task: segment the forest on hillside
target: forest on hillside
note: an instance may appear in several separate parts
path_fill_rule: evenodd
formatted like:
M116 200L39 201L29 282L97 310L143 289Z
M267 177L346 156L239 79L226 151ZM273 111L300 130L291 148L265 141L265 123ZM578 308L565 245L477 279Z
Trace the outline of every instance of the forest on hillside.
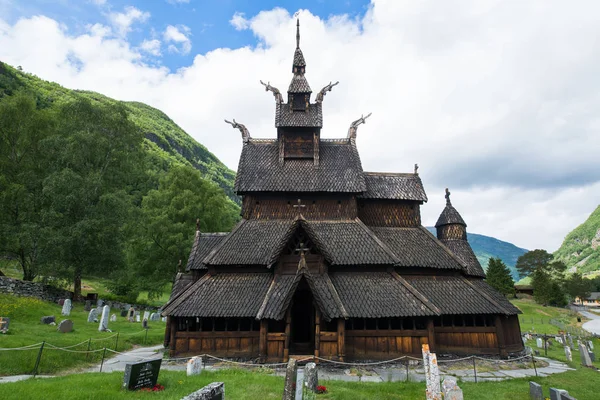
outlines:
M23 279L73 284L76 298L81 294L81 277L85 274L111 278L115 294L134 300L142 289L158 295L166 283L170 282L179 268L185 267L198 221L200 231L229 231L239 218L239 208L232 190L233 173L203 147L195 142L160 111L139 103L122 103L91 92L72 91L21 72L0 62L0 258L16 260L23 271Z

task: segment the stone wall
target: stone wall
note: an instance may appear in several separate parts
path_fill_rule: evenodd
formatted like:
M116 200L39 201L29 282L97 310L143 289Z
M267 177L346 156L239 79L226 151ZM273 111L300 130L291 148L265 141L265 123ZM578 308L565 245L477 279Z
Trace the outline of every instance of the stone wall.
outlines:
M3 276L0 276L0 293L12 294L17 296L32 297L47 301L55 302L60 299L72 298L72 292L47 285L41 283L25 281L20 280Z

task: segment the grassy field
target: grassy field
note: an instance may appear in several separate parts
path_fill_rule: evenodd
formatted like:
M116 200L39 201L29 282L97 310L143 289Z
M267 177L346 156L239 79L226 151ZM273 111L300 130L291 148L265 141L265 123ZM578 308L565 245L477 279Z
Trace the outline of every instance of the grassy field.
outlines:
M559 329L557 326L550 324L550 320L553 319L569 326L580 328L585 319L582 319L582 323L577 323L577 318L578 314L570 310L561 308L541 306L530 299L515 299L510 301L523 312L519 317L522 332L527 332L545 334L557 334Z
M89 345L91 350L101 349L105 347L122 351L144 343L150 345L163 343L165 322L150 322L147 336L140 323L130 323L116 310L112 310L117 316L117 322L109 322L109 327L113 332L98 332L98 323L87 323L87 314L82 305L76 303L69 317L61 316L61 306L35 299L0 294L0 315L9 317L11 320L8 334L0 335L0 348L15 348L30 345L44 341L57 347L78 346L70 347L70 351L86 351ZM38 373L47 374L54 373L99 362L102 356L101 351L89 355L52 349L51 346L45 346ZM38 352L36 348L31 350L11 351L0 351L0 375L30 374L33 369ZM40 323L40 317L54 314L57 324L64 319L71 319L74 323L74 331L70 333L57 333L57 327ZM117 344L115 333L119 333Z

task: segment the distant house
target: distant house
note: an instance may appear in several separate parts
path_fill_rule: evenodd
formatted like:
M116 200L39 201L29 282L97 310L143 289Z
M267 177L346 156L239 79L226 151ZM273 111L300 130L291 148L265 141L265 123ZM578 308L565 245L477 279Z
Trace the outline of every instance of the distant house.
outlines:
M581 298L577 297L575 300L575 304L580 305L594 307L600 307L600 292L591 292L590 296L587 298L582 300Z
M514 286L516 294L524 294L533 296L533 287L530 285L516 285Z

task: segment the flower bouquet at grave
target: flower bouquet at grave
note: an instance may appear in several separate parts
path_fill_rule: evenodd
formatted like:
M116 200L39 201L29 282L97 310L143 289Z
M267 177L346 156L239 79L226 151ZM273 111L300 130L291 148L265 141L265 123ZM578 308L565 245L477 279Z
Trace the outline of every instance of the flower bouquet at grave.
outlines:
M166 388L163 385L157 384L154 387L150 388L144 388L140 389L140 391L145 392L155 392L162 391Z
M325 394L327 393L327 389L326 387L322 385L318 385L316 388L316 393L319 394Z

